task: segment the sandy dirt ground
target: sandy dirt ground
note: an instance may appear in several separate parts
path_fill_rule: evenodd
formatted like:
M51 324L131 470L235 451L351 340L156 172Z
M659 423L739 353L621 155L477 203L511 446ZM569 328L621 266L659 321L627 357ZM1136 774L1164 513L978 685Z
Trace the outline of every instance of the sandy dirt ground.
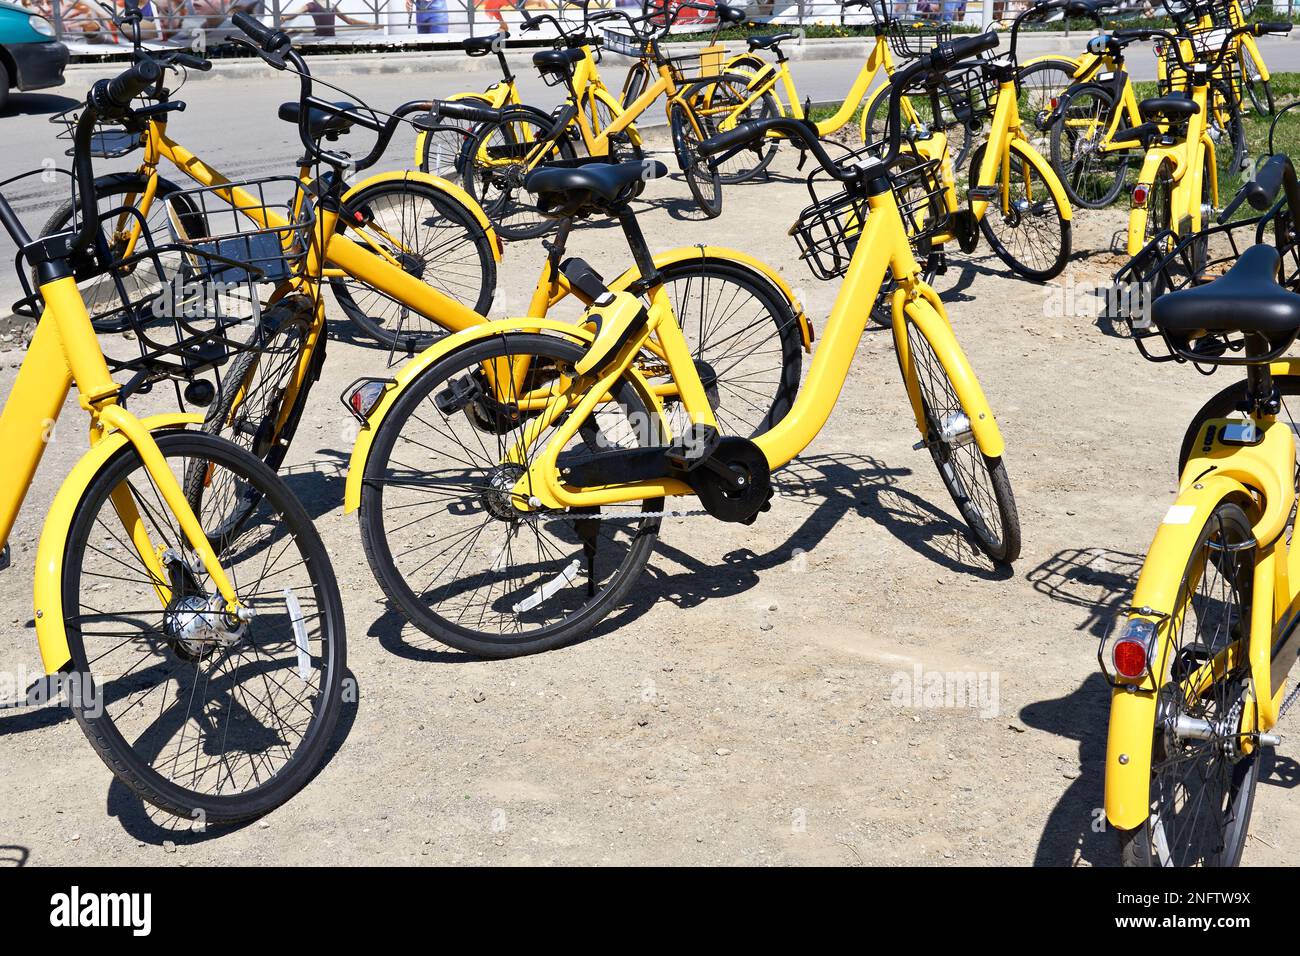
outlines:
M351 426L335 397L349 380L384 369L385 352L359 344L342 321L290 456L289 480L316 517L344 587L351 671L361 699L345 713L329 763L298 797L262 821L229 831L190 832L147 810L113 779L62 709L0 711L0 856L29 864L822 864L1114 865L1114 837L1100 825L1108 690L1096 663L1097 640L1130 592L1141 558L1174 492L1176 447L1191 413L1232 374L1206 379L1187 366L1151 365L1096 319L1091 286L1105 282L1120 261L1106 252L1123 212L1078 215L1072 260L1064 277L1046 288L1011 279L986 248L956 259L936 284L1000 420L1024 531L1023 557L1007 572L971 553L952 503L915 437L887 331L869 327L830 423L798 460L777 475L774 508L749 527L699 518L670 521L636 597L580 645L505 663L469 660L412 629L387 607L364 561L356 519L340 508ZM707 241L745 249L785 272L820 326L838 288L811 278L785 231L807 199L791 153L779 156L773 182L729 188L721 220L695 220L678 178L651 184L642 221L654 248ZM1 669L14 674L38 669L30 599L34 548L46 505L84 443L79 410L71 404L14 533L14 566L0 575ZM1300 846L1297 768L1284 741L1260 786L1245 862L1286 864ZM541 258L536 243L507 248L497 314L522 306ZM585 228L569 247L611 275L626 261L616 231ZM976 700L935 701L913 691L918 677L974 673L983 691ZM21 353L0 354L0 386L11 384Z

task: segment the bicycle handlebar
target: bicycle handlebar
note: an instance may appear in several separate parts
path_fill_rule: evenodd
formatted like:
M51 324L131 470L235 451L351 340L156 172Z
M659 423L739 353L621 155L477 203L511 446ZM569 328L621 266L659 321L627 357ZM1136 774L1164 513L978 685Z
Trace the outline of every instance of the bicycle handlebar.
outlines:
M1225 29L1223 38L1218 50L1212 60L1202 61L1195 59L1190 63L1184 59L1180 41L1191 41L1190 37L1173 34L1162 30L1132 30L1133 34L1147 34L1139 39L1161 38L1168 42L1182 70L1191 74L1198 63L1204 64L1207 73L1212 73L1218 68L1229 48L1231 41L1238 36L1249 35L1257 37L1267 34L1285 34L1290 32L1293 25L1289 22L1278 21L1253 23L1230 29ZM1216 32L1219 28L1211 28L1210 32Z
M900 105L903 92L920 76L927 73L946 73L960 63L972 59L999 46L998 34L991 32L939 44L935 49L898 72L891 78L887 114L888 146L886 154L871 165L887 170L897 159L901 142ZM800 142L829 175L843 182L856 182L862 177L862 168L857 166L845 167L829 156L819 138L816 125L810 121L784 117L747 121L731 130L708 138L701 143L699 149L704 156L713 156L740 148L766 135L769 131L782 133Z

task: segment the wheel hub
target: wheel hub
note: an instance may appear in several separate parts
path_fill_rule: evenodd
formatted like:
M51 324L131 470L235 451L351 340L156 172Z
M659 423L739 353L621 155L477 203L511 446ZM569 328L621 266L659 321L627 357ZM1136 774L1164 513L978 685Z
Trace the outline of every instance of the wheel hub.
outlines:
M494 467L489 473L487 481L488 489L483 492L482 500L485 510L494 517L502 521L515 522L520 520L523 514L515 505L515 495L513 490L517 482L525 473L525 467L516 463L504 463Z
M164 631L175 650L188 660L201 660L209 656L216 648L232 646L242 638L246 627L245 621L232 622L224 609L224 602L219 596L191 595L173 599L164 612Z

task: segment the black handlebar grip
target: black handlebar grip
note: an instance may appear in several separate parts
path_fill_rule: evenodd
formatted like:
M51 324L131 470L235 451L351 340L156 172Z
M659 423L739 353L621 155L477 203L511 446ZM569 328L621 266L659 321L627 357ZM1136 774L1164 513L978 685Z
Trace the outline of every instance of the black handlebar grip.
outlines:
M1288 21L1273 21L1271 22L1261 22L1254 25L1256 35L1275 33L1289 33L1294 25Z
M1281 187L1288 158L1285 154L1275 154L1266 160L1252 181L1245 188L1247 198L1253 208L1262 212L1270 208L1275 201Z
M111 117L119 115L129 109L133 100L158 80L162 74L162 67L153 59L144 59L129 68L111 80L100 80L92 89L91 96L92 104L102 116Z
M739 23L744 21L746 17L745 10L739 7L733 6L723 3L717 3L716 8L720 21L732 23Z
M246 13L240 11L233 14L231 18L233 24L257 43L265 52L272 53L277 52L290 44L290 39L283 31L275 30L265 25L259 20Z
M765 124L772 121L756 120L751 120L740 123L732 130L716 134L706 139L699 144L698 149L703 156L713 156L726 151L735 147L741 146L765 134L766 130Z
M172 56L172 61L188 68L203 72L209 71L213 68L211 61L195 54L179 52Z
M970 37L963 37L938 45L930 55L931 68L938 70L950 69L959 62L970 59L999 46L999 37L996 32L990 31L986 33Z

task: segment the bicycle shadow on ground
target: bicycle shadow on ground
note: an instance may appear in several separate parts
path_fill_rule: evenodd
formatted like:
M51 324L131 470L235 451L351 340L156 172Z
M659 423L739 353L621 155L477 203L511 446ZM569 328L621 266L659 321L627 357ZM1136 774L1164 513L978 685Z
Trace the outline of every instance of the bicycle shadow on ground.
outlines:
M712 600L737 597L760 584L760 573L783 567L798 568L844 517L852 513L870 520L923 557L951 571L991 580L1007 580L1013 569L992 562L970 542L964 523L897 483L914 473L909 469L893 469L871 456L845 453L798 458L773 476L773 510L809 509L795 530L780 544L761 554L742 547L714 559L703 559L671 544L678 522L667 523L642 580L625 602L575 645L608 635L645 615L660 600L682 609L694 608ZM409 625L397 609L389 606L368 631L388 651L407 660L457 664L482 659L447 647ZM691 518L686 521L712 521L708 518Z
M174 816L145 803L114 775L109 787L106 802L106 812L117 819L122 828L139 842L155 846L171 843L176 847L196 845L240 831L258 822L258 818L239 823L203 826L201 822ZM343 677L344 699L338 722L320 762L306 782L303 789L311 787L319 774L336 755L351 732L360 706L359 683L351 670L345 670Z
M1082 622L1074 630L1085 631L1100 642L1116 615L1128 605L1144 560L1144 556L1100 547L1062 550L1030 571L1027 578L1034 590L1058 602L1082 609L1087 612Z
M0 868L22 868L26 865L30 857L30 852L28 848L17 845L0 845Z
M1074 779L1051 812L1043 830L1035 856L1035 865L1070 866L1081 857L1090 863L1115 862L1114 835L1107 830L1103 807L1106 737L1111 687L1099 670L1091 673L1075 691L1062 698L1027 705L1019 714L1025 724L1078 742L1078 777ZM1101 641L1117 614L1128 606L1144 556L1100 547L1064 549L1033 568L1026 577L1035 591L1055 601L1084 611L1074 630L1087 639Z
M1026 726L1078 742L1078 776L1074 778L1051 811L1041 833L1034 857L1034 866L1072 866L1082 859L1093 865L1114 862L1114 835L1108 831L1104 815L1104 780L1107 718L1109 711L1110 687L1101 672L1094 672L1076 689L1066 696L1030 704L1021 709L1019 717ZM1073 773L1075 769L1062 762L1063 774Z

